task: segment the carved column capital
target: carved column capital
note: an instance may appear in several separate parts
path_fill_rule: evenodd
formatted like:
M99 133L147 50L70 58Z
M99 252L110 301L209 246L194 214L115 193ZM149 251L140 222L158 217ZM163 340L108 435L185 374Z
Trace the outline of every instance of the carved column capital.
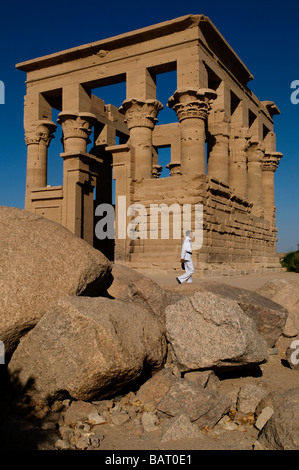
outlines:
M274 173L277 169L279 164L280 159L283 157L283 154L279 152L275 152L271 153L266 153L263 158L262 163L262 170L265 171L270 171Z
M163 109L163 105L158 100L150 99L144 100L134 99L123 101L119 111L125 115L125 122L127 123L129 130L135 127L145 127L149 128L153 130L156 123L158 121L157 116L159 111Z
M209 134L215 136L217 136L222 137L220 136L226 137L226 138L230 136L230 124L227 122L224 122L220 123L213 123L209 124L208 129Z
M176 90L174 94L169 98L167 105L168 107L173 108L177 115L179 121L181 122L186 119L191 118L197 118L205 120L207 119L210 108L209 102L216 98L218 94L214 90L206 89L182 89L180 90Z
M182 175L181 166L181 165L182 164L173 162L166 165L166 168L168 168L170 172L170 176L173 176Z
M250 138L251 136L248 128L233 128L232 130L231 128L230 138L230 142L231 150L236 149L239 151L245 152L249 147L250 145Z
M152 172L152 177L155 178L159 178L161 173L163 169L164 168L160 165L153 165Z
M258 162L256 163L262 162L263 159L265 154L265 144L260 141L252 139L249 140L248 155L248 161L251 162Z
M27 131L25 131L25 142L27 146L31 144L38 144L42 142L48 147L51 141L54 137L54 133L57 127L55 123L49 120L39 120L34 127Z
M84 139L87 141L92 131L91 129L93 125L96 121L96 117L94 114L87 112L79 112L81 113L74 112L62 111L58 116L57 122L62 125L64 139L73 138L79 138Z

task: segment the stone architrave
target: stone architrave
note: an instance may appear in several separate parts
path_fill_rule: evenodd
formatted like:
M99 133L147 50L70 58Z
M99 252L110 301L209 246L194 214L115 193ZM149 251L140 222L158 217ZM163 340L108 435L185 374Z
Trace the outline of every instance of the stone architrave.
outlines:
M153 156L152 133L157 120L158 112L163 109L163 105L158 100L152 99L141 100L137 99L125 100L120 108L120 112L125 115L125 121L127 124L130 134L130 145L135 155L135 179L145 179L152 178L153 174Z
M223 122L224 123L209 124L208 154L208 158L207 171L208 175L221 181L226 184L230 183L229 182L229 143L230 127L229 123Z
M183 175L206 174L206 152L205 148L206 138L206 123L210 107L209 102L217 97L217 93L213 90L201 88L203 89L184 89L178 90L168 99L168 106L176 112L181 128L181 167Z
M57 126L54 122L45 119L37 122L33 128L25 132L25 142L27 146L27 188L45 187L47 184L47 150L54 135Z
M265 153L265 145L261 142L257 140L251 139L250 144L247 155L248 159L248 198L253 204L252 210L252 214L262 218L263 215L263 203L262 180L262 163Z
M277 169L279 162L282 157L282 153L276 152L270 153L265 153L261 166L262 166L262 182L263 198L264 218L270 222L271 226L273 226L275 219L275 206L274 183L274 174Z
M96 117L93 113L83 112L78 113L76 112L63 111L59 113L57 122L62 125L63 134L64 152L67 153L81 153L79 152L87 153L87 145L89 142L89 137L92 131L91 129L92 125L96 122Z
M247 150L249 146L248 141L250 137L249 130L245 128L236 128L232 130L229 142L229 184L234 190L236 194L246 199L247 195Z

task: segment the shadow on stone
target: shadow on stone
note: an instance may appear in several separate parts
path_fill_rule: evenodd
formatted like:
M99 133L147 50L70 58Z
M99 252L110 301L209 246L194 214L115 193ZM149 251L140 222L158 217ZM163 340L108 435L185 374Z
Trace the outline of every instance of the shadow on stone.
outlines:
M256 377L254 378L262 377L263 373L259 365L257 364L253 364L251 365L250 365L235 367L233 369L229 368L222 368L217 370L217 368L214 368L214 371L220 380L240 378L243 377Z

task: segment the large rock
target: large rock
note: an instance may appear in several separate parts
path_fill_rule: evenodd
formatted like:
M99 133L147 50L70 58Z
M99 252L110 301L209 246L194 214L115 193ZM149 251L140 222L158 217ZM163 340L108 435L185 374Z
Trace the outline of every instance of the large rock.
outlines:
M266 390L259 386L254 384L246 384L241 386L238 393L237 402L237 410L243 413L255 413L256 408L263 398L264 398L269 394Z
M299 428L298 424L299 420L299 388L289 390L284 393L278 406L274 408L274 413L262 430L258 440L259 444L266 450L299 450Z
M33 329L23 338L13 355L9 365L9 373L18 377L20 384L35 402L45 402L66 395L78 400L88 401L94 399L101 399L114 394L146 372L161 368L166 354L166 343L160 321L146 309L135 305L105 298L67 297L57 301ZM29 382L33 383L32 387L26 387Z
M200 427L208 426L212 428L229 410L231 405L231 400L225 395L215 392L211 392L198 385L184 379L176 378L174 382L157 406L158 411L170 417L177 417L184 414L190 419L190 421L195 423Z
M87 243L60 225L45 218L16 208L0 207L0 340L4 342L8 359L22 336L29 330L34 327L49 307L60 297L68 295L94 295L100 290L111 268L111 264L102 253L94 249Z
M91 403L86 402L79 400L77 401L73 401L66 411L64 415L64 424L67 426L73 426L79 421L83 422L87 421L92 422L96 421L99 416L96 406Z
M281 335L284 329L288 315L288 311L284 307L273 301L255 292L249 290L227 285L227 284L215 282L206 282L201 286L203 289L228 299L235 300L243 310L246 315L253 319L259 332L266 342L269 347L273 347L278 339Z
M204 434L200 430L198 426L190 421L190 419L184 414L170 420L170 423L164 433L162 438L162 442L175 441L188 438L195 438L197 439L204 438Z
M181 371L212 368L223 368L263 363L268 357L268 347L258 331L254 321L246 315L236 301L227 299L204 290L166 307L166 334L172 348L174 359Z
M257 293L281 305L287 309L289 313L289 317L292 322L297 330L296 334L298 334L299 324L299 274L298 276L298 281L289 280L283 279L275 279L268 282L264 284L261 288L257 290ZM294 337L294 334L290 335Z
M111 298L127 302L133 302L146 308L157 316L163 321L165 317L165 309L167 305L178 300L183 297L180 293L172 292L164 289L151 279L144 275L132 269L120 264L113 264L112 266L110 286L107 283L106 290L106 294Z
M142 404L146 409L150 407L156 408L158 404L164 396L168 391L172 384L175 382L176 378L172 373L171 369L167 368L167 369L164 368L148 380L140 387L135 396L133 402L137 405Z

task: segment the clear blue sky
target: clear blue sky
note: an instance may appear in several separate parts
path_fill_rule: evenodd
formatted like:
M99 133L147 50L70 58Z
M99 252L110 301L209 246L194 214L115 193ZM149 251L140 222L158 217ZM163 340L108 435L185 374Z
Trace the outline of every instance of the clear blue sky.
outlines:
M165 0L137 1L77 1L53 0L49 2L34 1L28 2L1 2L0 11L1 24L0 33L0 80L5 83L5 104L0 104L0 204L24 208L25 177L26 171L26 150L23 131L23 102L25 91L25 73L15 69L16 63L31 59L72 47L106 38L188 14L204 14L210 18L256 78L248 84L260 100L274 100L282 114L274 117L277 137L277 150L285 154L275 175L278 237L277 251L295 250L299 241L299 171L298 146L299 124L299 105L293 105L290 100L291 90L290 85L293 80L299 80L299 62L298 58L299 40L299 1L271 1L253 0L249 2L216 0L209 2ZM61 174L49 175L50 184L61 184ZM59 135L53 145L51 156L59 142Z

